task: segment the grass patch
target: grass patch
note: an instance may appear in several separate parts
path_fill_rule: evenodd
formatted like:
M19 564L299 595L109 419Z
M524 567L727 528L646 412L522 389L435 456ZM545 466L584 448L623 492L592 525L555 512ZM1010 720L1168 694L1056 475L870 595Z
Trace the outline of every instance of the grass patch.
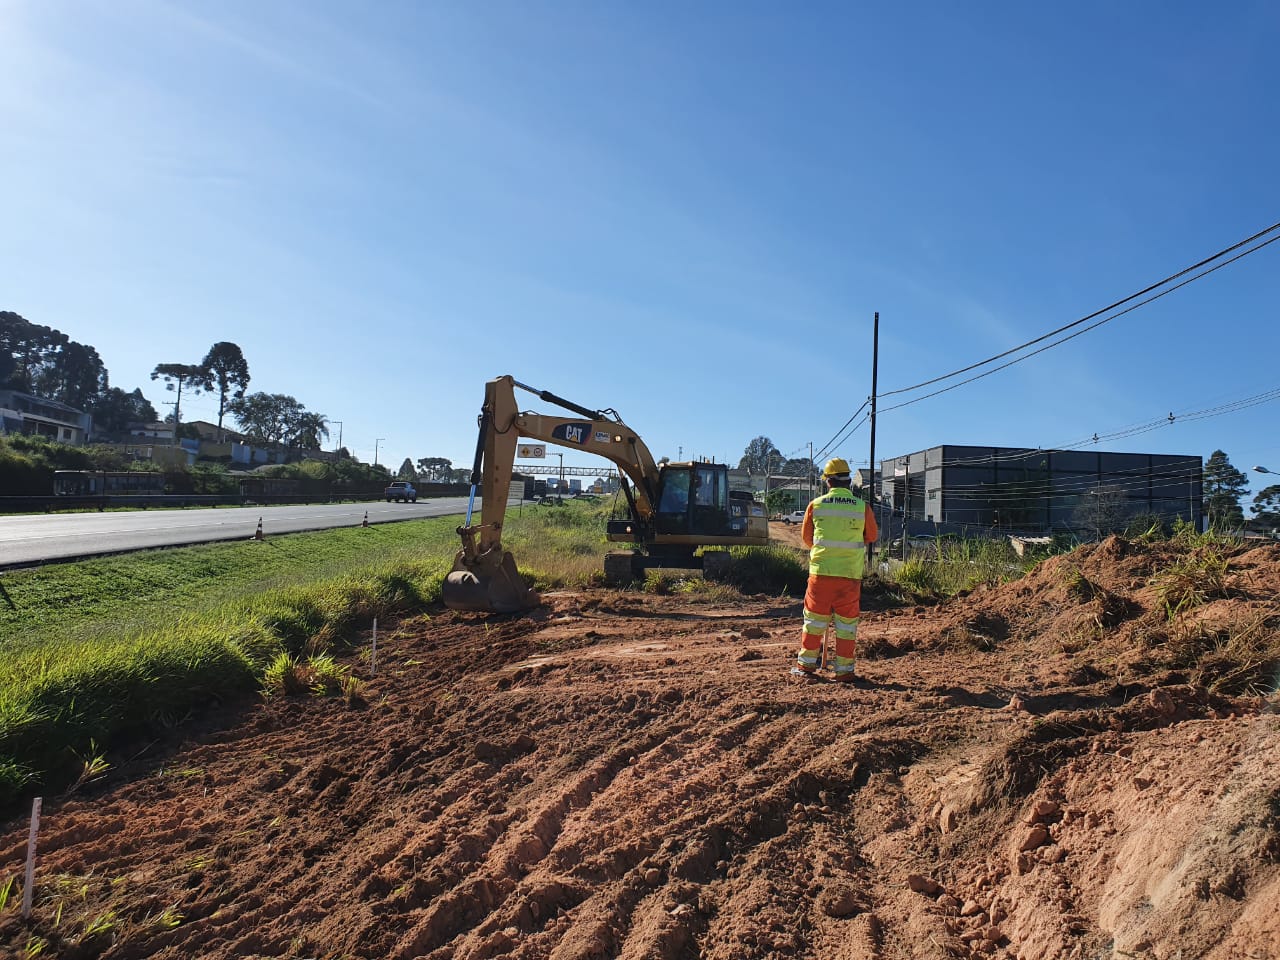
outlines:
M1008 542L982 539L964 540L939 540L931 555L917 554L891 569L886 579L917 597L929 599L952 596L985 583L998 583L1020 578L1036 566L1040 558L1018 557Z
M1176 560L1168 567L1151 578L1151 582L1170 620L1183 611L1201 605L1211 599L1225 598L1229 595L1226 580L1229 567L1229 559L1224 550L1214 543L1201 545Z
M792 548L781 546L748 546L730 548L731 559L723 580L744 593L753 594L784 595L802 598L806 589L808 577L808 561L806 555Z

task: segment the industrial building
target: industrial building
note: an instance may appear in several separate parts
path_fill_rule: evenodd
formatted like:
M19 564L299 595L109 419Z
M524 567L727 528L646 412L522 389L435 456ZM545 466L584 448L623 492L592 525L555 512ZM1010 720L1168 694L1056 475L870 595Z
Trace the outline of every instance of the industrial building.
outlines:
M945 445L881 461L879 499L897 518L905 517L913 534L920 530L916 521L927 524L978 527L1025 532L1076 531L1105 518L1114 528L1135 517L1156 516L1170 522L1178 518L1201 527L1203 462L1200 456Z

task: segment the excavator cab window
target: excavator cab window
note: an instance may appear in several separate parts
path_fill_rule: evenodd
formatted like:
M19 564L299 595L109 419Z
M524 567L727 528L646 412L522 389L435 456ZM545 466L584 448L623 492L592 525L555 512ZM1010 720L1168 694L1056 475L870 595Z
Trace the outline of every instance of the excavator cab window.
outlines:
M689 532L690 489L693 471L686 467L664 467L661 477L661 491L657 510L656 529L658 533L677 534L685 534Z
M663 468L656 520L656 531L661 534L716 536L733 535L730 526L727 468L722 464L667 466Z
M702 465L693 470L694 492L692 518L692 532L699 535L714 536L729 536L728 487L727 469L722 465Z

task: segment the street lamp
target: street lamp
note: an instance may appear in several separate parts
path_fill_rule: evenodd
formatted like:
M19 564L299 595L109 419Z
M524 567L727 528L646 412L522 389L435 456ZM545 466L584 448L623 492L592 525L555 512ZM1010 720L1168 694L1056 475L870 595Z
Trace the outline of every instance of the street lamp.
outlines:
M378 445L387 438L375 438L375 453L374 466L378 466Z
M339 427L338 450L342 450L342 435L343 421L332 420L331 423L336 423Z
M1265 467L1261 466L1254 466L1252 469L1257 472L1265 474L1270 474L1275 472Z

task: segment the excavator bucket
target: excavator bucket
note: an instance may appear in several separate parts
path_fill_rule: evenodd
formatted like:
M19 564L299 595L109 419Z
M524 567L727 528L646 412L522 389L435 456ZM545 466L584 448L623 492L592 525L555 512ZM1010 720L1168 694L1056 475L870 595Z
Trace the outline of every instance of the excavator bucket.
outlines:
M442 599L447 607L454 610L496 613L514 613L533 609L541 603L539 595L526 584L519 574L512 554L499 547L484 553L478 553L470 563L465 559L465 551L459 551L452 572L447 576L442 588Z

